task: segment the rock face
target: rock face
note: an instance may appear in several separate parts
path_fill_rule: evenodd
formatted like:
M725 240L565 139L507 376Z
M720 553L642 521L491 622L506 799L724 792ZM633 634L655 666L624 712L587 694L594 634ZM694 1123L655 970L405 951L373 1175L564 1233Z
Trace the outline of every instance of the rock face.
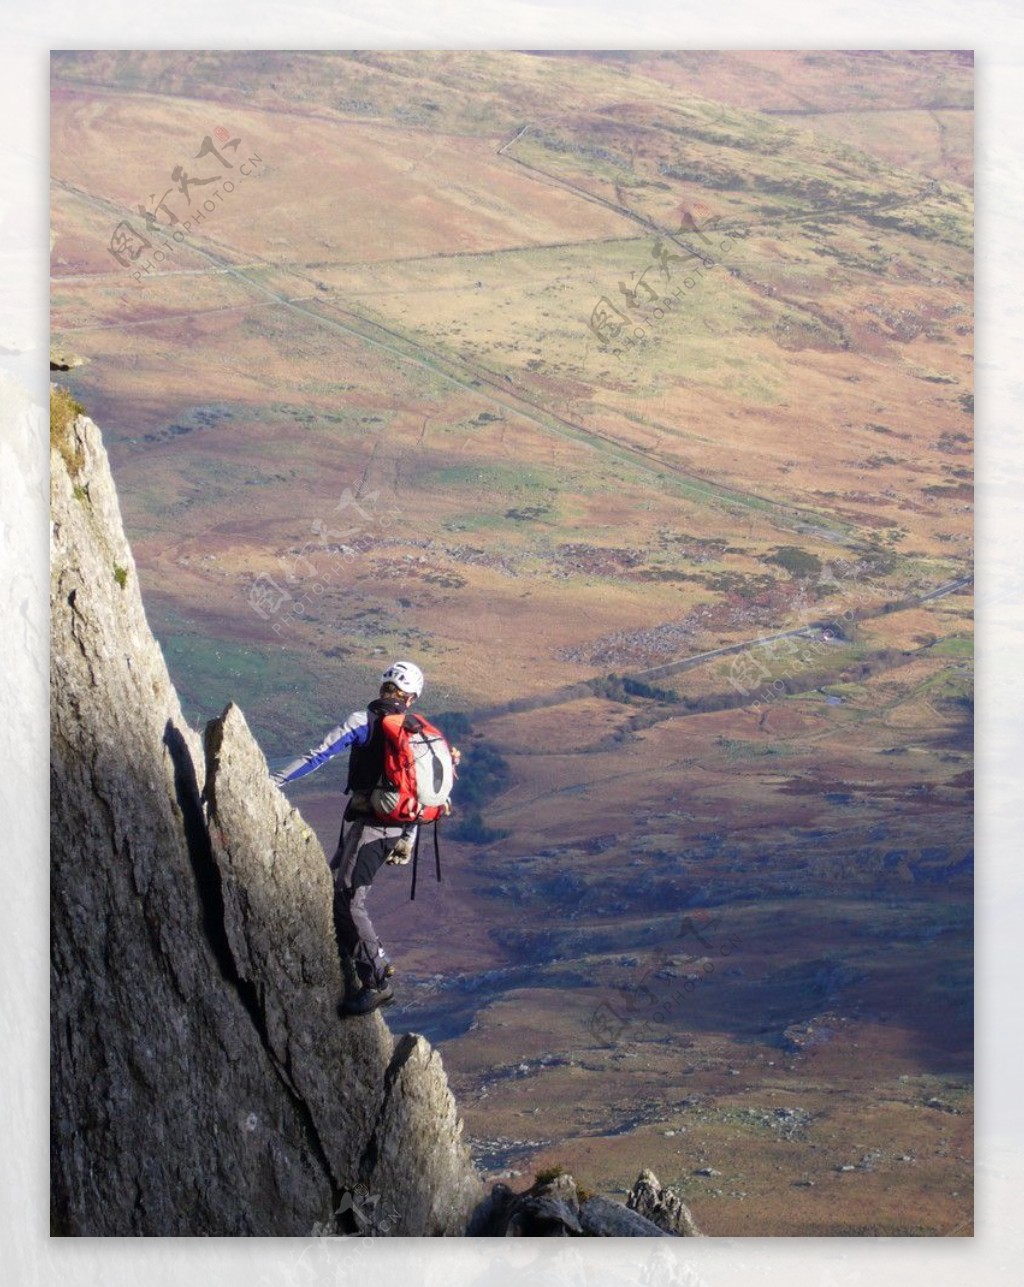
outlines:
M88 419L80 416L66 427L51 455L51 1231L62 1235L296 1236L359 1229L358 1204L391 1213L376 1231L404 1235L461 1235L482 1194L438 1055L420 1037L393 1038L379 1013L342 1022L334 1011L343 986L332 929L330 879L322 849L308 827L269 780L265 761L235 706L206 728L205 748L184 720L159 648L149 631L100 434Z
M656 1176L650 1170L644 1169L627 1197L627 1207L667 1232L677 1236L702 1236L689 1209L674 1189L662 1187Z
M486 1201L477 1208L469 1231L471 1235L507 1237L667 1237L673 1234L639 1213L611 1199L597 1195L584 1197L571 1174L560 1174L550 1178L540 1177L531 1188L520 1194L515 1194L505 1185L496 1183Z

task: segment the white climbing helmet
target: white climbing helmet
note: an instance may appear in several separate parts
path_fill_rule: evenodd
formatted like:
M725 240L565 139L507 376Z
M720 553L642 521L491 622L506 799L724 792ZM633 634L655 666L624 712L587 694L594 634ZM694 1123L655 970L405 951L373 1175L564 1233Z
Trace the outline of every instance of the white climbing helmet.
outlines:
M384 671L381 677L381 684L392 683L398 687L402 692L418 696L422 693L425 681L423 673L418 666L409 661L401 660L393 663Z

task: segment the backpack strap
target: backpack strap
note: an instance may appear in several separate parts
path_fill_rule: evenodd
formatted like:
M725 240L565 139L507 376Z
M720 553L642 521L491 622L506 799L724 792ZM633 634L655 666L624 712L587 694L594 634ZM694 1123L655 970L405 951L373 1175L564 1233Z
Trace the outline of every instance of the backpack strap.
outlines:
M434 832L434 844L436 871L436 878L439 883L441 882L441 875L440 852L438 834L438 819L435 819L433 824Z
M417 827L416 839L413 850L412 873L412 881L410 899L414 901L417 881L418 858L420 839L420 828ZM438 882L442 881L437 820L435 819L433 825L433 833L436 871L436 878Z

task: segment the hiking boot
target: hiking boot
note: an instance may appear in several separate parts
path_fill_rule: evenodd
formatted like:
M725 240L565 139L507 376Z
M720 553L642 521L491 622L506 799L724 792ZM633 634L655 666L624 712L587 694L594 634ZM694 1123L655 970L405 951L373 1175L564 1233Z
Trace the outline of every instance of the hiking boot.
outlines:
M340 1006L341 1013L347 1015L361 1015L370 1013L377 1008L391 1003L394 999L394 993L390 985L386 981L379 987L364 986L354 997L345 999Z

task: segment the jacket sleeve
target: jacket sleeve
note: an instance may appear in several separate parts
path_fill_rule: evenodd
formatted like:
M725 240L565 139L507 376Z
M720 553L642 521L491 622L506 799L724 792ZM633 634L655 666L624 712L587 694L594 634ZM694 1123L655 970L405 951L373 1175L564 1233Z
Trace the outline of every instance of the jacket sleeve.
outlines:
M272 774L272 778L279 786L299 779L315 771L330 759L355 744L365 744L370 732L368 716L365 711L352 712L343 724L331 730L318 745L301 757L295 758Z

